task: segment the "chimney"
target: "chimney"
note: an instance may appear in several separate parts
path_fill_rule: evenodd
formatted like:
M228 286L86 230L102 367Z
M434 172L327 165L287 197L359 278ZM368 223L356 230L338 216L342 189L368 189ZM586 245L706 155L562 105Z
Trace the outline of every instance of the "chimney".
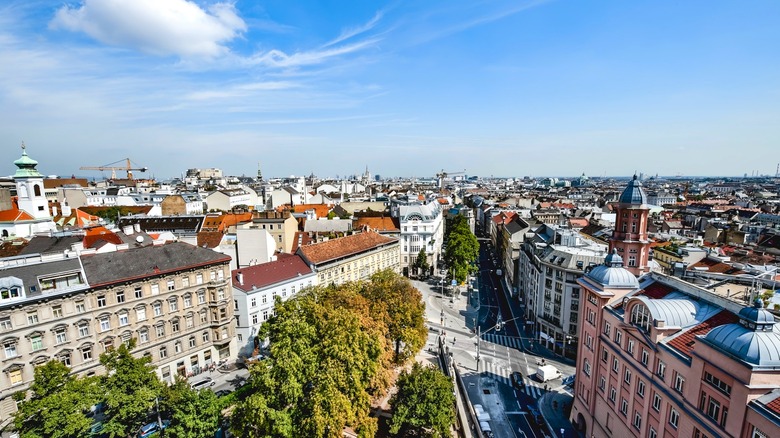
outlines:
M239 272L236 274L236 278L239 284L243 286L244 282L243 281L243 273Z
M132 235L133 233L133 229L134 229L133 225L128 225L124 227L123 228L123 233L128 236Z
M135 225L134 223L134 228L135 232L141 232L141 230L140 223L136 223Z

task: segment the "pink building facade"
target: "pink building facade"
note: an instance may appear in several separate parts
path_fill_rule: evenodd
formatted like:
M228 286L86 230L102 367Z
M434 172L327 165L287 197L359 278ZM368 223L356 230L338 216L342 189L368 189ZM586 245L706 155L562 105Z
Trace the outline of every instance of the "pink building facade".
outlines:
M647 196L641 184L635 175L621 194L615 207L616 217L616 223L612 238L609 243L610 252L615 249L618 255L624 260L625 268L637 276L650 271L649 262L650 245L647 233L649 210L647 203Z
M741 298L724 296L676 278L653 272L638 280L624 265L616 250L578 281L583 291L583 316L579 329L581 342L578 348L575 393L570 419L586 437L695 437L748 437L762 438L780 435L780 328L770 312L757 303L746 307Z

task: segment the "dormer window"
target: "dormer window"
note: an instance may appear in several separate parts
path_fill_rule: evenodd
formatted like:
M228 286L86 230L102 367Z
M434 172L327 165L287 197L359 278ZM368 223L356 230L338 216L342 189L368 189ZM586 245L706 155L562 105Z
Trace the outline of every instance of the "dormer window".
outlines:
M631 312L631 323L635 325L640 328L646 332L650 332L650 324L652 320L651 314L647 308L644 304L638 303L633 306Z

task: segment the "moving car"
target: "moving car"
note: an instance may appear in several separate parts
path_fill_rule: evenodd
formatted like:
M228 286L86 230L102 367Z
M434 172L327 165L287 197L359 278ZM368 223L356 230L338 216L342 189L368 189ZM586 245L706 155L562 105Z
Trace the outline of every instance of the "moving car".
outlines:
M522 389L525 386L522 373L518 372L513 372L511 376L512 386L518 389Z

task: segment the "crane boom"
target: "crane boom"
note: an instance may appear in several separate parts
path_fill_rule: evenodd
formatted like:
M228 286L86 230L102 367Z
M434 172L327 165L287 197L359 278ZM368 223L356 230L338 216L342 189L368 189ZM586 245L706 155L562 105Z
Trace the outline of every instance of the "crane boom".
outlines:
M116 179L116 170L127 172L127 179L133 179L133 171L145 172L149 169L146 167L133 167L130 158L126 158L113 163L102 166L84 166L80 167L80 170L91 170L106 171L110 170L112 173L111 179ZM125 166L114 166L112 165L123 161L125 162Z

